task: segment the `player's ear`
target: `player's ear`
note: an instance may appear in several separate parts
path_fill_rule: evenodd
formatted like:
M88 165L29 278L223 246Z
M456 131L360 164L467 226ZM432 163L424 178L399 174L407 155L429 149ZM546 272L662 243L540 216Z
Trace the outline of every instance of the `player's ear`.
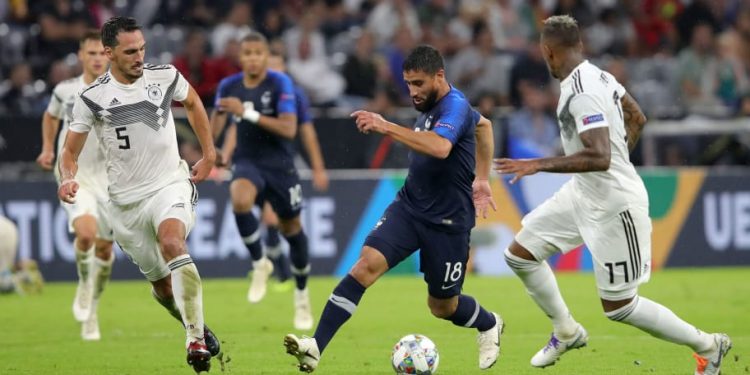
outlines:
M113 58L113 54L114 52L112 47L106 46L104 48L105 54L107 57L107 58L111 60Z

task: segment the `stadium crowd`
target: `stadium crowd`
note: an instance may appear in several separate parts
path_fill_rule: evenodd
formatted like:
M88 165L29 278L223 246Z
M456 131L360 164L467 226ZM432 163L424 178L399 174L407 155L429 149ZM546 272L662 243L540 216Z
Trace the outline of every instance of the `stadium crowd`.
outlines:
M272 48L285 54L291 76L310 96L313 106L323 110L365 108L388 115L411 102L400 72L405 54L420 43L429 43L445 55L449 81L465 92L484 115L500 118L503 153L515 157L553 155L560 152L558 128L554 117L557 89L547 70L537 43L540 21L552 14L571 14L583 26L585 51L594 63L611 72L641 104L650 119L718 118L723 119L750 115L750 0L277 0L131 0L0 0L0 114L41 116L55 84L80 73L75 54L79 37L89 28L96 28L113 15L130 15L146 26L147 58L152 63L173 63L196 89L206 105L211 107L218 81L239 70L237 58L240 39L251 30L259 30L272 41ZM739 134L703 140L691 136L663 140L659 146L663 164L746 164L749 160L746 142Z

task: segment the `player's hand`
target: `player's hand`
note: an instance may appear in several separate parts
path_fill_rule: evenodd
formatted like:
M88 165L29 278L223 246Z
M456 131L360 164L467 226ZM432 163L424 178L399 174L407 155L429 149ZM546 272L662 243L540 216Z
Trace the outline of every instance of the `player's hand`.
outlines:
M53 166L54 156L54 152L52 151L42 151L38 157L37 156L36 162L42 169L47 170L51 170Z
M210 173L214 165L214 161L204 157L197 162L193 166L191 172L191 181L194 183L198 183L206 179Z
M329 185L329 181L327 173L325 169L321 169L319 170L313 170L312 179L313 186L316 191L324 192L328 190Z
M498 159L494 159L494 170L502 174L514 174L514 176L509 183L513 184L523 177L529 175L533 175L539 171L538 159L516 159L518 160L503 158Z
M487 218L488 210L491 207L493 211L497 211L496 203L494 201L490 185L488 180L475 180L472 185L473 194L473 201L477 217L481 216L483 218Z
M226 97L219 99L218 103L219 107L219 111L224 112L228 112L233 114L241 118L243 114L245 110L242 102L238 98L234 97Z
M58 198L64 202L72 204L75 203L75 197L79 188L79 184L73 179L69 179L67 180L63 180L58 189Z
M355 119L355 122L359 131L365 134L369 134L372 131L382 134L385 134L387 129L388 123L380 114L367 111L362 110L353 112L350 116Z

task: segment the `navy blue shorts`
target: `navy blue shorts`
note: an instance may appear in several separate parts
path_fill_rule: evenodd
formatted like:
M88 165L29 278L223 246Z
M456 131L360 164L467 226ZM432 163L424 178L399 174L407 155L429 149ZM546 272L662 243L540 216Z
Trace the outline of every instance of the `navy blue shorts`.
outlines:
M420 248L420 270L424 275L424 279L428 286L428 291L431 296L438 298L449 298L460 294L465 277L465 273L469 254L470 231L455 233L441 231L415 218L404 209L401 202L395 200L388 208L376 226L370 233L365 242L365 246L373 247L384 255L390 270Z
M302 193L298 175L296 169L275 169L259 168L252 162L240 160L235 162L233 166L233 181L240 178L249 180L256 188L258 192L255 204L262 206L265 201L269 202L280 219L291 219L299 216L302 205Z

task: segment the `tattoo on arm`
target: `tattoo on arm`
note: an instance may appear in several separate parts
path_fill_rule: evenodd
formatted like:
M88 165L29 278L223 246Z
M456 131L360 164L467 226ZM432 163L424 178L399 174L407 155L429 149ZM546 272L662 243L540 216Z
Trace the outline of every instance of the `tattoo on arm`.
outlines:
M626 94L621 100L622 106L623 118L626 130L628 147L629 151L632 151L637 143L641 132L647 120L638 104L632 97L630 94Z
M539 170L542 171L560 173L574 173L599 171L608 170L611 156L611 152L608 127L601 127L585 131L579 134L584 147L581 151L567 156L546 158L539 159Z

